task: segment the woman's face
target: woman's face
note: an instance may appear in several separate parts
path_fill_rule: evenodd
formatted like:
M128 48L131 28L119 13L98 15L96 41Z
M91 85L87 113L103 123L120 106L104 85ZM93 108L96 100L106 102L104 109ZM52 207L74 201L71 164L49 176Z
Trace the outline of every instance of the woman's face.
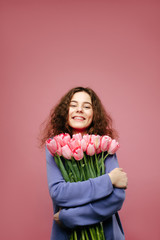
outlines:
M93 110L92 105L91 98L89 94L85 92L78 92L74 94L71 100L69 107L68 118L68 122L69 126L73 129L73 134L79 133L83 134L87 133L87 129L90 125L92 123L93 115Z

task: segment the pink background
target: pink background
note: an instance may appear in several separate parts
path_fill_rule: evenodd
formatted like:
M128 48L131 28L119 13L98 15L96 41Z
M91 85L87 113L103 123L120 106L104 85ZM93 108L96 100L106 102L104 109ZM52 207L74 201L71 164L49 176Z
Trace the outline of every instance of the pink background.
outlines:
M100 97L107 110L113 116L114 124L120 135L120 141L121 147L118 153L119 164L128 173L129 183L125 202L120 213L127 240L134 240L159 239L160 234L159 217L160 190L159 185L160 178L159 137L160 130L159 126L160 120L159 106L160 100L159 64L160 36L159 26L160 20L160 2L152 0L148 1L98 0L50 1L0 1L1 55L1 95L1 154L0 167L1 171L0 178L1 199L0 208L0 239L6 240L11 239L21 240L36 239L42 240L50 238L50 234L52 222L52 203L48 193L45 157L45 153L37 148L37 138L40 125L48 115L51 108L67 90L73 87L81 85L85 87L89 86L95 90Z

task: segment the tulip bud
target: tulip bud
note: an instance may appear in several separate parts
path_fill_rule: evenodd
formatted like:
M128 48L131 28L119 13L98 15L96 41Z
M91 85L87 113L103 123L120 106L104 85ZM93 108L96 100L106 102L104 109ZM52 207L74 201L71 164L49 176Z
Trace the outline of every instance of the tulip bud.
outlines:
M101 139L99 135L91 135L91 141L94 145L96 149L98 149L100 145Z
M81 160L83 157L83 151L81 147L80 146L76 148L73 150L73 156L75 159L76 160Z
M82 139L81 142L81 146L84 152L86 151L87 147L87 143L85 139Z
M114 139L114 140L111 141L108 151L109 154L113 154L118 150L120 146L118 142Z
M101 151L105 151L103 152L108 151L111 141L112 139L108 136L106 135L102 137L101 140Z
M66 145L71 138L69 134L67 133L64 134L64 133L57 135L53 138L55 138L58 143L59 141L60 146L62 147Z
M82 136L81 133L77 133L79 134L73 134L72 139L74 139L80 141L82 140Z
M68 145L72 151L76 148L79 147L80 147L80 141L79 141L75 139L70 139L70 142L69 140Z
M84 135L83 136L84 141L85 140L87 144L89 143L91 139L91 135L87 134L86 134Z
M66 145L61 148L63 157L67 159L71 159L72 155L73 155L71 150L68 145Z
M94 155L96 151L95 147L93 143L89 143L86 150L86 154L90 156L93 156Z
M48 150L49 150L52 155L53 155L57 152L58 146L57 142L54 138L52 139L48 139L46 142L46 146Z

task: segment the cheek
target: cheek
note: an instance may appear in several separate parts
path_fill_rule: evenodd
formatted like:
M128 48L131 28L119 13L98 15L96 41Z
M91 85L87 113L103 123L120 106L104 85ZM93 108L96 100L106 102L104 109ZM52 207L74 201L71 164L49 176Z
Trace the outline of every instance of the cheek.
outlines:
M71 109L69 109L68 114L68 123L69 125L73 123L72 114L73 114L73 110Z
M72 112L70 108L68 111L68 119L72 118L71 117Z
M93 112L91 112L89 116L89 121L92 121L93 119Z

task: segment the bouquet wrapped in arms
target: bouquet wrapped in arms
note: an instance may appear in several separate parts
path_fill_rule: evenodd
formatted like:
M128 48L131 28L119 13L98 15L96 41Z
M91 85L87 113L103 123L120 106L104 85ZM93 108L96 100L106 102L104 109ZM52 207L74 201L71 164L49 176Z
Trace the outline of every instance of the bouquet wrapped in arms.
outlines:
M56 163L61 172L63 177L66 182L79 182L87 180L91 178L95 178L105 174L105 167L104 162L109 154L113 154L117 151L119 147L119 143L115 140L106 135L102 136L96 135L91 135L87 134L82 136L80 133L72 136L72 139L69 134L60 134L46 141L46 145L49 151L54 157ZM94 225L86 226L82 227L78 229L73 229L72 233L69 240L90 240L88 239L97 240L105 240L103 228L103 223L101 222Z

